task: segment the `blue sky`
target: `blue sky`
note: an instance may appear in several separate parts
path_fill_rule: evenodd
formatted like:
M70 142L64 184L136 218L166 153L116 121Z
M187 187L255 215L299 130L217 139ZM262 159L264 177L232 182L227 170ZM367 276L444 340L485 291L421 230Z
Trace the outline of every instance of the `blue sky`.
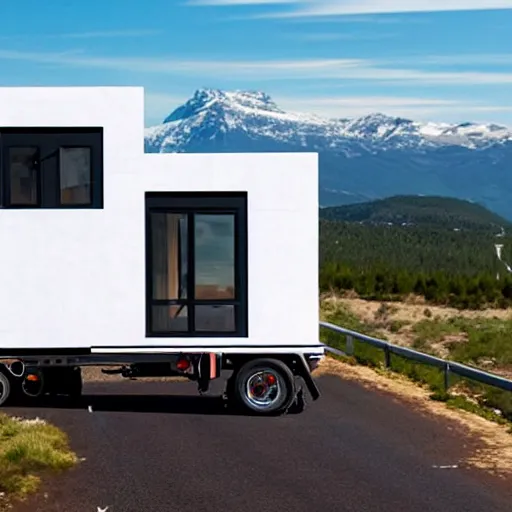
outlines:
M152 0L128 2L117 0L52 0L48 2L26 0L22 2L2 2L2 28L0 32L0 85L143 85L146 91L146 125L156 124L200 87L261 90L269 93L282 108L334 117L349 117L377 111L422 120L457 122L468 120L496 122L512 126L512 0Z

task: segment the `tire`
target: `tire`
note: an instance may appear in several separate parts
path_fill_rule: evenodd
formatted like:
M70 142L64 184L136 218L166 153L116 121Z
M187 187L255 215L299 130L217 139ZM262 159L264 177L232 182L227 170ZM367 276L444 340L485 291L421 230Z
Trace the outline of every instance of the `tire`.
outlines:
M256 415L265 416L278 415L284 413L291 405L295 398L295 378L289 367L279 360L271 359L258 359L245 363L236 374L231 388L236 405L246 411Z
M0 407L8 402L11 395L12 388L11 381L7 375L0 369Z

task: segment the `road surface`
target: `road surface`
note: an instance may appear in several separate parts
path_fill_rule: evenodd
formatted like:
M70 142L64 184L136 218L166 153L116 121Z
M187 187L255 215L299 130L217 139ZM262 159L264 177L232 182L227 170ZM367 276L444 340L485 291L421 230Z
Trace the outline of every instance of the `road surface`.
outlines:
M447 512L512 511L512 493L509 486L468 468L440 469L432 467L457 465L470 449L456 432L448 430L443 422L428 418L378 392L366 390L355 383L328 376L318 380L323 396L302 414L268 419L226 415L218 398L196 397L194 385L188 383L116 382L86 384L84 404L74 410L57 403L39 409L7 409L8 413L44 417L69 432L74 450L86 460L70 472L48 479L39 493L14 509L19 512L96 512L100 510L111 512L242 512L275 510L279 512Z

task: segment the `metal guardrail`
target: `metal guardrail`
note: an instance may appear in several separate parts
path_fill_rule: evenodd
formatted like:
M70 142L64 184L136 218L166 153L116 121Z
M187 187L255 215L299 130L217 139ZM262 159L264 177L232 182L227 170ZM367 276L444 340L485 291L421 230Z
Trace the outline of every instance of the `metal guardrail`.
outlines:
M354 352L354 339L383 350L385 359L385 365L388 369L391 365L391 354L397 355L409 360L440 368L444 371L444 383L446 391L450 385L450 374L452 374L508 391L512 391L512 381L491 373L459 363L446 360L433 356L408 348L396 345L380 339L369 336L326 322L320 322L320 326L329 330L345 336L346 338L346 353L325 345L325 349L332 353L343 356L352 355Z

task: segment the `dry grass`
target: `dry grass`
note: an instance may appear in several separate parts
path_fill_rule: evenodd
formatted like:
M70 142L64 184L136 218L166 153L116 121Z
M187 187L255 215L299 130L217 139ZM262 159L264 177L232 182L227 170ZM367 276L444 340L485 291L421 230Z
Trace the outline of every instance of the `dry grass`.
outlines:
M440 341L430 343L430 349L441 357L445 358L449 358L450 354L450 350L449 347L455 344L460 343L465 343L468 341L468 337L466 333L459 333L455 334L451 334L445 335Z
M379 390L408 403L413 407L429 415L434 415L447 421L454 427L462 428L465 434L477 439L481 447L476 449L475 453L470 453L463 463L471 467L482 469L494 475L507 479L512 477L512 442L510 434L506 426L498 424L466 411L447 407L444 403L431 400L430 391L397 374L385 375L368 367L352 365L327 357L322 362L315 374L319 375L326 374L337 376L345 380L356 381L368 389Z
M99 366L88 366L86 367L82 367L82 375L84 383L89 382L120 382L130 380L118 375L107 375L101 372L102 369L115 369L119 367ZM188 380L183 377L153 377L147 378L145 377L140 380L158 382L185 382Z
M70 450L67 437L62 431L40 419L31 420L9 417L0 413L0 494L3 498L3 506L7 506L7 500L13 498L22 498L37 488L40 480L40 474L50 471L61 471L75 465L78 460L75 454ZM0 501L0 510L2 505Z
M401 302L369 301L353 297L342 297L331 294L323 298L327 302L331 302L343 304L362 320L367 322L371 322L375 320L379 310L383 305L388 308L388 319L393 320L406 322L409 324L414 324L428 317L435 318L442 320L458 317L474 319L478 318L499 319L505 320L512 319L512 308L506 309L463 310L447 307L428 305L409 298L405 301ZM430 312L426 314L426 309Z
M412 295L402 302L368 301L350 295L340 296L329 294L321 298L323 303L331 308L343 307L363 323L372 327L377 336L384 337L394 344L405 346L412 346L416 338L415 327L426 320L444 323L452 319L485 320L512 320L512 309L461 310L447 307L426 305L422 299ZM442 357L447 357L449 352L446 346L454 342L462 342L467 341L467 336L463 332L447 334L443 339L433 342L430 346L434 353Z

